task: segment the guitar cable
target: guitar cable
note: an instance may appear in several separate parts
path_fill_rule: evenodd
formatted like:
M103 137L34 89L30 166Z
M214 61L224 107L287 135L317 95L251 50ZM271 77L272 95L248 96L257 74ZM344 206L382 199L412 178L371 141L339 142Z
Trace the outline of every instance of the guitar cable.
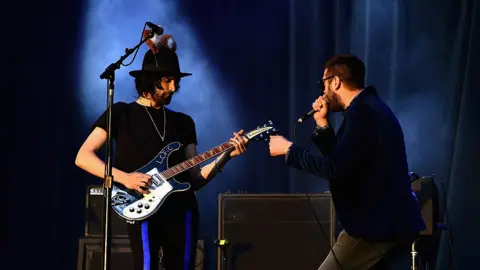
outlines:
M310 207L311 210L317 223L320 228L325 240L328 242L329 249L333 256L337 265L340 270L344 270L338 259L336 255L330 242L330 240L325 231L317 215L314 207L308 192L306 194ZM293 127L293 142L296 143L296 127L298 122L295 122L294 126ZM333 221L330 222L334 222L334 219ZM330 232L333 233L335 232Z

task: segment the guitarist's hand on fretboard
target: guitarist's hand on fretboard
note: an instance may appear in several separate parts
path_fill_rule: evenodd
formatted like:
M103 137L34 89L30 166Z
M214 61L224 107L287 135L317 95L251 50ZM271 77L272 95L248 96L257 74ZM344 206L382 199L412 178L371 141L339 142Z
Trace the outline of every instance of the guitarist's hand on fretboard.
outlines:
M248 144L248 139L244 136L244 130L240 130L238 133L236 132L233 133L234 137L230 139L230 144L234 145L236 149L230 152L230 157L233 157L238 156L246 152Z

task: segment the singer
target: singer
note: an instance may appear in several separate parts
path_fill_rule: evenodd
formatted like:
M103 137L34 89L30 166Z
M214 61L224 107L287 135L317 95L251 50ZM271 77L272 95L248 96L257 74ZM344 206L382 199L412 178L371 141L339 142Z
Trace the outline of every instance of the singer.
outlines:
M116 182L144 194L151 183L151 176L134 171L151 161L163 147L174 141L180 142L184 146L170 156L169 165L176 164L196 156L197 136L193 119L188 115L167 108L174 94L178 92L181 78L193 74L181 72L176 51L176 44L171 35L162 35L158 43L149 41L150 50L145 54L141 70L131 71L130 75L135 78L135 85L138 95L136 100L128 103L118 102L112 106L112 135L116 143L115 167L112 171ZM166 270L188 269L194 270L199 220L198 207L194 192L207 184L231 158L246 152L247 142L241 135L244 131L240 131L231 138L230 143L235 146L235 150L229 154L225 153L203 168L195 167L177 176L177 181L188 182L193 186L190 190L173 194L167 198L163 206L152 217L141 223L127 225L134 262L134 270L159 270L159 248L163 247L163 265ZM107 140L106 125L106 113L104 112L92 126L92 130L78 152L75 164L84 170L98 177L104 177L105 163L95 154Z
M409 248L414 239L425 226L417 201L409 182L408 167L403 132L397 119L391 110L379 97L373 87L364 87L365 64L354 55L337 55L326 63L321 83L325 93L312 104L316 126L311 139L323 155L318 155L280 136L271 136L269 146L271 156L284 156L288 166L311 173L328 180L337 216L343 228L332 250L318 270L343 269L369 269L375 265L379 266L378 262L388 255L401 255L402 247ZM328 120L328 112L343 112L343 121L336 135ZM408 250L404 252L406 269L409 269Z

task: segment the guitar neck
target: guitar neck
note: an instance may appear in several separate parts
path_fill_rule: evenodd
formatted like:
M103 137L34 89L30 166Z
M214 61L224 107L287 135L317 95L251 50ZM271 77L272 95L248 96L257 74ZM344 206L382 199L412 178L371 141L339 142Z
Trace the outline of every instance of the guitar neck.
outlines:
M222 144L211 149L196 156L174 166L166 170L161 173L165 180L173 177L183 172L204 162L234 148L235 147L228 142Z

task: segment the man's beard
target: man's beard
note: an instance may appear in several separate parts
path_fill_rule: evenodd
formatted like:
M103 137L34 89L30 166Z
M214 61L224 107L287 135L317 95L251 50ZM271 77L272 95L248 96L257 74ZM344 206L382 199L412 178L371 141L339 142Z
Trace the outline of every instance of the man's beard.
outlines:
M164 106L162 105L166 105L170 104L173 94L170 94L170 95L162 93L163 94L155 93L153 96L153 101L154 99L155 103Z
M327 98L329 99L330 103L329 102L330 110L333 112L338 112L343 111L344 107L342 102L341 101L339 96L333 91L331 91L331 92L327 94Z

